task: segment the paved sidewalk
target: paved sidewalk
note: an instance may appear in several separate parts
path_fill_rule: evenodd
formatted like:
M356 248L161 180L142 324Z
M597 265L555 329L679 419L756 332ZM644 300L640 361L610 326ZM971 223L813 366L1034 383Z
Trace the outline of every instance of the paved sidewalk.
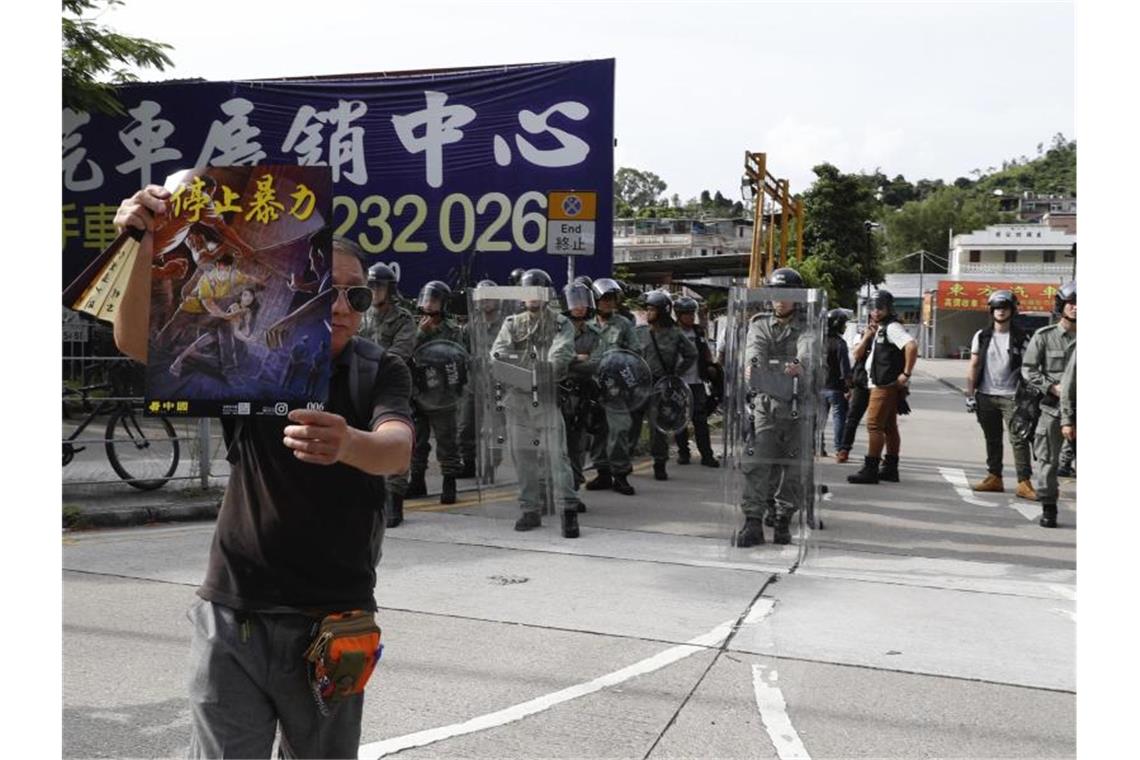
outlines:
M966 386L966 377L969 364L969 360L949 359L928 359L922 358L917 361L915 371L932 378L947 386L964 394Z

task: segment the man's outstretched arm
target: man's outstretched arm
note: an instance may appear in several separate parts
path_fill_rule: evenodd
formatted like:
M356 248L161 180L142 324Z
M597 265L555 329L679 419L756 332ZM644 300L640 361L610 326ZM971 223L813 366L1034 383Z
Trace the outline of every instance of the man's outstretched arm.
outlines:
M113 221L119 230L129 227L144 230L145 234L139 244L139 249L126 283L122 300L114 318L114 337L117 348L131 358L145 363L147 357L150 283L153 260L153 234L155 214L166 212L166 201L171 194L161 186L151 185L122 201Z

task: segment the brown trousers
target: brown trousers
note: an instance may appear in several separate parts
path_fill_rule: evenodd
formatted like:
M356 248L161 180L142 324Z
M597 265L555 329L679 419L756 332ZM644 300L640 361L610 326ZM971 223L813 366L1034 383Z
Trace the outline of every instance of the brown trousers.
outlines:
M870 396L866 416L869 441L868 456L880 459L885 445L887 454L898 456L901 442L898 430L897 418L899 395L899 387L895 385L870 388Z

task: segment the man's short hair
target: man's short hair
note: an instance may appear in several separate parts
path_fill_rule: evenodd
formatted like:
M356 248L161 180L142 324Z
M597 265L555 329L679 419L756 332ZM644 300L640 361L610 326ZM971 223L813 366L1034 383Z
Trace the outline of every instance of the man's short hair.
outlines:
M354 242L344 237L337 236L333 238L332 245L333 254L338 253L351 256L356 259L360 266L363 280L367 280L367 270L368 268L365 255L361 248Z

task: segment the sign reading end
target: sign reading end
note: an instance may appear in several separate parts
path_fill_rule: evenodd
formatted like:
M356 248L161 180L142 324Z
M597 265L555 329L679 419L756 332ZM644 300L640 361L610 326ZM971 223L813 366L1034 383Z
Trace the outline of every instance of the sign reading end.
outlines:
M547 254L589 256L594 254L594 245L597 208L597 196L595 192L556 191L548 193Z

